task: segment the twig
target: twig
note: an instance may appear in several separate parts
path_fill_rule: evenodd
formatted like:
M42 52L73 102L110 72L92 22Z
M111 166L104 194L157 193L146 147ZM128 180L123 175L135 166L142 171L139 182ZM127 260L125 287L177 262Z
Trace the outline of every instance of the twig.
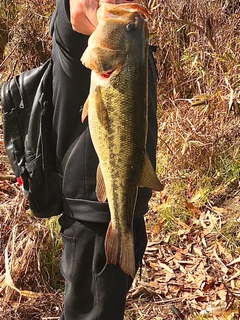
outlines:
M184 316L175 306L171 305L170 308L170 309L174 315L176 315L179 319L184 320L185 317Z
M169 299L158 301L153 301L154 304L167 304L181 301L183 300L182 296L181 298L175 298Z
M0 181L8 180L13 181L17 180L16 179L15 175L8 175L0 174Z
M0 65L0 70L2 67L10 57L15 51L15 50L17 46L18 45L15 45L8 55L6 57L2 62Z
M197 29L204 34L205 33L203 28L195 23L191 21L179 18L178 17L174 18L167 18L165 15L163 18L170 22L177 22L187 25L195 27Z
M212 30L211 18L209 15L205 20L205 29L202 27L191 21L183 19L178 16L175 11L168 2L167 0L165 0L165 1L173 13L173 15L176 17L173 19L167 18L166 16L162 17L168 21L172 22L176 22L191 26L197 29L198 30L207 37L209 44L212 48L214 50L217 48L213 39Z

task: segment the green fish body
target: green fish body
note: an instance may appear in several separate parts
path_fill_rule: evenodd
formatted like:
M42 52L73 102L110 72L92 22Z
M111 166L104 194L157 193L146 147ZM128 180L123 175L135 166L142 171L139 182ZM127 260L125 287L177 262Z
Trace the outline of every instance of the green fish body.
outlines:
M99 25L89 39L89 44L81 60L83 64L92 70L90 91L88 99L85 104L82 119L88 115L90 132L94 147L99 159L99 165L97 172L96 194L100 202L108 201L111 215L111 220L106 237L105 243L106 255L108 263L118 264L125 273L134 277L136 270L134 255L134 244L132 228L132 223L137 195L138 187L147 187L161 192L163 188L157 177L146 152L147 120L147 93L148 31L145 19L146 11L142 6L135 4L123 4L119 5L107 4L102 4L98 14Z

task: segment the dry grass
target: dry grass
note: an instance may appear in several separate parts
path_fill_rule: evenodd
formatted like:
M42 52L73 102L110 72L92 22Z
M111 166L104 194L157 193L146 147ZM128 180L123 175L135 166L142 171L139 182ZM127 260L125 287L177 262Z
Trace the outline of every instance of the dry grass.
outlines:
M240 62L239 19L240 13L227 15L218 1L178 1L174 0L162 1L149 1L152 14L151 27L151 42L157 46L156 58L159 73L158 98L159 141L158 146L158 172L166 183L170 193L176 193L176 189L191 201L204 188L206 192L196 205L202 206L214 193L215 188L221 184L231 184L235 180L239 181L240 136L239 129L240 122L239 79Z
M19 0L14 1L10 0L0 0L0 9L1 13L0 22L0 48L4 50L0 50L0 71L2 71L3 80L6 80L10 78L15 74L19 73L36 66L45 61L50 55L51 49L51 45L48 27L51 14L54 9L54 2L46 0L25 1Z
M56 224L55 218L51 219L48 224L31 216L25 199L16 183L4 181L0 183L0 196L1 200L0 213L0 218L1 224L4 228L1 233L0 276L0 295L3 297L0 300L0 315L8 319L39 319L39 314L44 313L47 315L60 310L62 303L62 295L56 293L62 291L64 283L59 271L59 263L62 247L59 233L59 229L52 225Z
M239 100L240 68L239 12L229 15L222 9L221 1L193 0L144 0L152 12L149 24L151 44L157 45L156 59L159 74L158 99L159 140L157 154L159 175L165 183L165 190L159 195L154 195L149 213L146 217L149 241L144 263L142 279L136 278L128 297L125 320L153 319L157 320L184 319L239 319L239 297L240 265L238 259L240 243L239 237L240 187L240 104ZM58 265L61 253L61 244L56 219L52 219L47 223L29 215L28 206L15 182L10 180L0 180L0 222L3 227L0 232L0 317L8 319L55 319L61 312L63 297L63 281L59 273ZM0 53L0 81L6 80L14 74L37 65L48 57L51 49L46 26L53 7L53 1L0 0L0 10L5 13L0 17L0 48L4 48ZM10 172L3 149L3 141L0 137L0 167L2 175Z

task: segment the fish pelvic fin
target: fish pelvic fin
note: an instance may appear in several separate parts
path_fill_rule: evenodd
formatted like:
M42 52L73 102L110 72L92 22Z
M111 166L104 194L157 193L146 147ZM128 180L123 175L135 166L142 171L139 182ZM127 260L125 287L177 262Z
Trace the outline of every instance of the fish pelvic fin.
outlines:
M85 102L82 113L81 119L82 123L83 123L85 119L88 115L89 101L89 96Z
M138 184L139 187L146 187L153 190L158 191L162 191L164 187L158 179L152 165L148 155L149 154L145 153L143 171L142 169L142 174L140 180Z
M133 234L131 230L130 231L122 234L118 232L112 227L112 223L110 222L107 232L106 237L105 243L105 247L107 263L112 264L116 264L118 263L122 271L133 278L135 277L136 271L134 251L134 243Z
M97 169L96 186L96 193L97 197L100 202L105 202L107 198L106 191L106 189L104 180L101 169L101 168L99 164Z

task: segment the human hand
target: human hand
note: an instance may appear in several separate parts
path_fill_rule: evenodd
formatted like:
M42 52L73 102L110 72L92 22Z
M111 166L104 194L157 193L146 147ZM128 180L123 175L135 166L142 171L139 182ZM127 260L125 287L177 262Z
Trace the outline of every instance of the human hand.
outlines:
M141 1L139 0L84 0L69 0L70 6L70 18L73 29L74 30L78 32L86 35L90 35L95 29L98 23L97 18L97 10L101 2L113 3L117 4L122 3L138 3Z

